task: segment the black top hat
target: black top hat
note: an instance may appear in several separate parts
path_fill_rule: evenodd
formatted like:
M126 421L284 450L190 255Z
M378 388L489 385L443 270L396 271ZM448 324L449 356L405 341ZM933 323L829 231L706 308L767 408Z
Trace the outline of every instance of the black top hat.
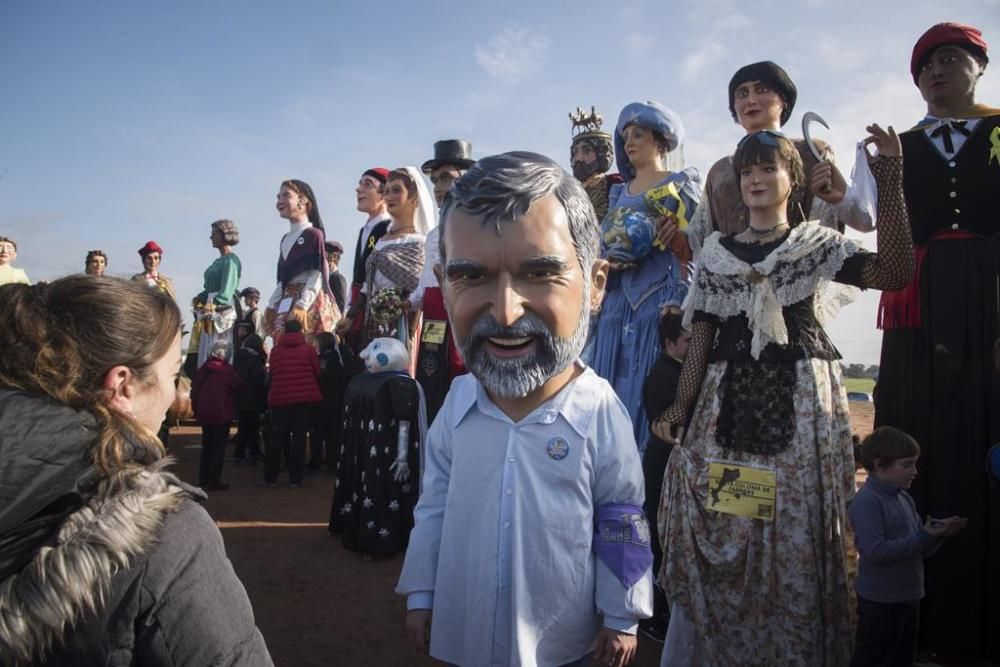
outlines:
M445 164L453 165L463 170L467 169L477 162L471 158L471 145L468 141L452 139L437 141L434 145L434 158L425 162L421 168L424 173L429 173L439 166Z

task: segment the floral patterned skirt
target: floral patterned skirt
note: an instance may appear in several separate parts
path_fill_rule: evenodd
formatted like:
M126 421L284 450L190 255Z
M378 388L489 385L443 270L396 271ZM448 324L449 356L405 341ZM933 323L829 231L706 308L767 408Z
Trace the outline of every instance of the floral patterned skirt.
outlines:
M846 392L837 361L808 359L788 363L793 369L792 411L777 410L789 420L792 437L788 447L724 448L717 437L724 400L728 361L709 364L689 430L681 447L674 448L666 470L658 517L665 558L658 579L672 604L681 607L694 626L704 652L716 666L801 665L815 666L848 665L852 656L853 630L848 569L853 547L845 505L854 495L854 466ZM720 461L773 471L776 487L773 520L768 521L710 510L709 462Z
M307 322L303 329L304 336L310 343L314 342L316 335L322 332L332 332L341 315L335 300L327 294L325 290L321 290L312 304L307 310ZM290 283L283 288L282 299L291 298L292 305L296 303L300 297L304 285L300 283ZM276 313L270 333L274 340L283 333L283 329L288 313Z

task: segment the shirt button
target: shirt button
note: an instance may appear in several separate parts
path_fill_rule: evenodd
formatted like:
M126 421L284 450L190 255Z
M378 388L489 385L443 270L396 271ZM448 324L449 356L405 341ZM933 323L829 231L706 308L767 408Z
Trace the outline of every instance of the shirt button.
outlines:
M959 215L960 213L960 209L956 209L958 208L954 209L954 213L955 215Z
M504 524L504 528L509 528L511 524L511 522L509 521L505 521Z
M511 463L515 462L516 461L515 457L508 457L507 461Z
M957 183L957 179L958 180L956 177L952 177L950 180L951 183Z
M952 190L949 194L950 197L953 198L957 197L957 192L953 191Z
M953 168L956 166L956 162L954 161L950 161L948 164L949 167Z
M509 487L505 492L507 496L508 496L512 495L512 491Z
M951 226L952 231L953 230L957 230L959 229L959 225L957 223L953 223Z

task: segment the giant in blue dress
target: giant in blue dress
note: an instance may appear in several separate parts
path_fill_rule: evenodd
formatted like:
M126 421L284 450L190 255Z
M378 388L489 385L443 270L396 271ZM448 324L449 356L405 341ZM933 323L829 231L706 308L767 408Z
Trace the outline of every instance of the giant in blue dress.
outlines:
M626 183L613 185L609 197L609 212L602 226L602 257L626 264L628 268L613 271L609 276L607 289L587 360L597 374L609 381L631 417L637 442L643 449L648 423L642 405L642 383L658 356L657 325L662 308L681 305L687 292L688 270L670 247L662 248L652 244L659 215L652 210L645 191L635 194L629 190L637 174L626 153L624 134L627 127L634 125L652 130L669 152L679 155L684 136L683 126L676 113L654 102L628 104L621 112L615 132L615 153L619 171L626 179ZM650 189L658 189L673 183L684 215L677 215L679 222L692 217L700 199L700 176L694 168L671 171ZM615 209L630 209L625 215Z

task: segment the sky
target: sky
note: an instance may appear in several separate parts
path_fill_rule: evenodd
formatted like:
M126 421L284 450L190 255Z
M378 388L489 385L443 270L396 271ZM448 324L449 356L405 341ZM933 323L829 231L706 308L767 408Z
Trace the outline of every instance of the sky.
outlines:
M685 161L705 172L716 159L731 152L743 133L728 113L727 82L740 65L770 59L784 66L798 87L798 102L785 132L799 137L802 113L816 110L833 128L813 132L832 143L845 176L854 164L854 147L871 121L909 129L926 111L908 70L912 44L933 23L949 20L974 24L1000 49L1000 0L906 1L806 0L802 3L722 0L526 2L480 3L447 0L401 3L175 0L157 3L110 0L0 0L0 234L18 241L17 265L36 281L81 271L87 250L99 248L109 253L109 274L127 276L142 270L136 250L152 238L165 249L161 271L173 279L182 305L202 289L202 272L218 256L209 241L211 221L230 217L241 229L242 286L256 285L266 297L274 287L278 243L287 226L273 208L280 181L287 178L305 179L315 190L329 237L344 243L346 275L363 215L355 209L354 186L366 167L418 165L431 157L434 140L460 138L471 141L475 158L514 149L546 153L568 168L571 126L567 114L578 106L597 106L610 132L621 108L630 101L654 99L678 111L686 127ZM878 293L868 291L827 327L847 363L878 363L881 336L874 326ZM1000 75L993 64L979 83L977 100L1000 106ZM875 235L864 236L865 246L875 249Z

